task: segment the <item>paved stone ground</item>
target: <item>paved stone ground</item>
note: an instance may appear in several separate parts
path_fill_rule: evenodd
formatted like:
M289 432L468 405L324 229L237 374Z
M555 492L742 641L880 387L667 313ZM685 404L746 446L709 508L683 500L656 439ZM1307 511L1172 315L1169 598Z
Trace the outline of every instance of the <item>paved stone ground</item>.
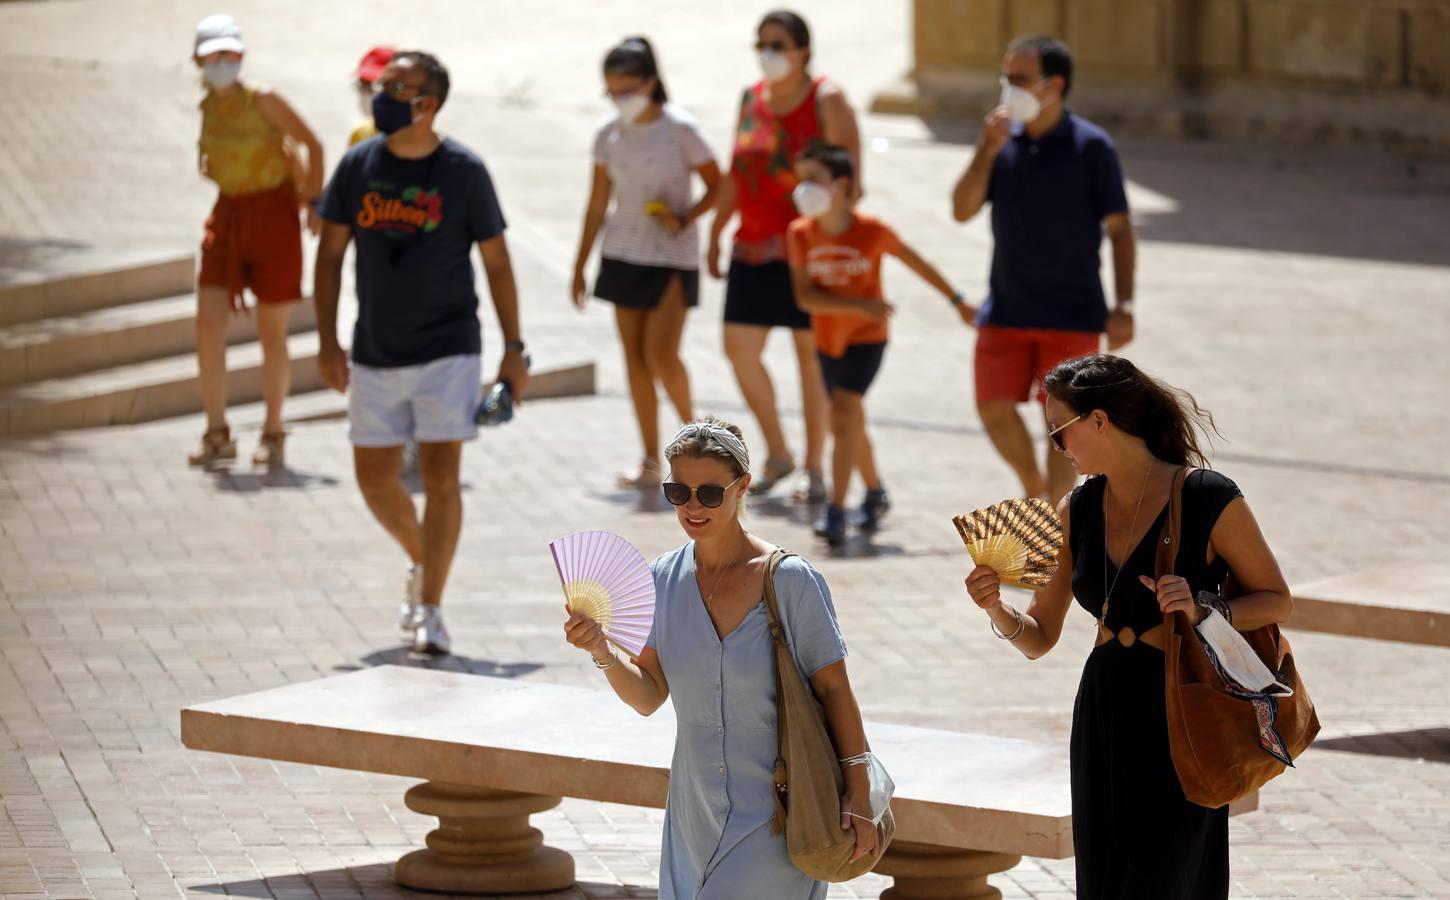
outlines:
M752 5L730 1L708 19L689 6L621 2L587 13L508 4L430 3L426 8L321 0L303 10L252 0L232 4L252 44L248 71L280 86L338 152L352 112L345 73L362 46L386 39L435 47L456 72L447 126L485 155L502 190L526 303L527 334L541 364L598 359L602 396L535 404L466 454L466 526L447 608L459 655L433 664L398 649L391 617L402 561L370 519L350 479L345 431L334 419L295 425L289 474L197 474L179 464L199 425L190 420L0 443L0 893L7 897L397 897L388 866L432 826L401 805L405 780L192 753L179 747L177 709L188 704L389 661L572 684L598 684L589 663L559 640L556 589L544 542L578 527L618 529L654 555L681 540L663 504L612 488L612 475L637 455L607 310L572 313L564 289L582 203L590 132L604 111L594 67L610 38L641 29L657 40L672 90L725 146L737 85L749 80ZM1142 241L1140 363L1193 391L1215 411L1226 436L1215 461L1244 487L1292 582L1355 569L1371 561L1435 558L1450 536L1445 501L1450 267L1442 230L1450 209L1450 166L1359 151L1122 142ZM886 280L902 309L872 408L896 513L877 540L831 556L813 545L802 512L768 501L755 505L753 526L771 539L812 553L835 588L861 700L869 718L1041 739L1064 740L1090 622L1075 614L1059 652L1030 665L993 639L958 587L966 565L948 517L1014 492L970 412L970 335L902 269ZM64 269L78 250L192 246L211 193L192 173L195 77L184 62L191 25L211 6L178 0L76 1L0 5L0 114L10 126L0 149L0 267L7 273ZM1262 811L1233 823L1235 897L1450 897L1450 657L1443 651L1304 634L1294 640L1326 727L1320 743L1265 793ZM868 203L971 293L981 293L989 244L981 222L960 230L946 221L946 192L965 161L967 132L867 116ZM655 897L659 813L573 801L535 821L580 863L580 897ZM806 4L819 33L821 69L841 77L858 103L908 65L904 3ZM687 339L701 409L745 417L719 348L720 289L708 283ZM1072 863L1029 860L997 881L1008 898L1072 896ZM784 344L771 348L783 398L794 390ZM867 877L832 896L875 897L884 880ZM238 416L248 451L261 416L244 408ZM297 414L336 407L326 397L294 405Z

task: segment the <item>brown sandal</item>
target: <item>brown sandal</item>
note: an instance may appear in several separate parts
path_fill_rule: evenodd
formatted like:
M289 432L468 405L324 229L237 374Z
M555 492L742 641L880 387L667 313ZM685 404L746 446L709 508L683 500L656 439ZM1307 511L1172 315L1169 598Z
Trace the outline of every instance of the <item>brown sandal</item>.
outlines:
M236 443L231 437L229 427L223 426L219 428L209 429L203 434L199 448L188 455L188 464L194 466L208 466L220 461L236 459Z
M264 432L261 436L258 446L252 457L254 467L264 467L270 470L277 470L285 467L284 443L286 436L285 432L268 433Z

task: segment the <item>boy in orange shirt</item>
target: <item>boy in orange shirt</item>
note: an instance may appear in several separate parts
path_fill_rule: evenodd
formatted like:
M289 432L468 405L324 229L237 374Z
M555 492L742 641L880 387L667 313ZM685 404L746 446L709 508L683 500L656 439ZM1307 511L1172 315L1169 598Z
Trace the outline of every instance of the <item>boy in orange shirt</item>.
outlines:
M863 531L874 530L889 507L889 498L877 474L864 408L864 397L881 365L888 336L887 323L895 308L883 298L880 273L883 255L891 254L949 299L969 328L977 313L935 268L902 242L887 224L854 210L854 162L847 149L819 143L801 153L794 166L799 183L792 197L803 216L789 226L787 247L797 305L812 315L812 325L831 404L830 414L833 437L831 499L815 524L815 533L837 547L846 540L845 503L852 473L859 471L868 491L856 522Z

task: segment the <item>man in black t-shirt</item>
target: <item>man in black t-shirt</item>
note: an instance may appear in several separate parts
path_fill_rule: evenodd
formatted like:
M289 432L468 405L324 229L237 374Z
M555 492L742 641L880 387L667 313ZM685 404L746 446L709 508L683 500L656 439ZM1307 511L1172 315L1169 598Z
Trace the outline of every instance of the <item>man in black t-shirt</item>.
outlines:
M525 390L528 377L519 320L517 292L504 234L505 224L489 174L479 158L463 146L434 132L433 121L448 95L449 75L435 57L417 50L397 53L378 79L372 110L380 135L355 145L341 160L325 192L321 213L325 223L316 261L314 290L320 338L319 363L323 380L337 392L349 391L349 421L357 480L371 512L411 558L399 624L418 652L449 653L451 643L441 616L441 597L461 529L462 503L459 482L462 442L476 436L475 412L480 398L481 340L470 248L478 245L506 349L496 378L510 383L517 398ZM338 343L336 323L343 257L355 240L358 312L349 359ZM405 442L416 439L426 503L422 522L399 478Z

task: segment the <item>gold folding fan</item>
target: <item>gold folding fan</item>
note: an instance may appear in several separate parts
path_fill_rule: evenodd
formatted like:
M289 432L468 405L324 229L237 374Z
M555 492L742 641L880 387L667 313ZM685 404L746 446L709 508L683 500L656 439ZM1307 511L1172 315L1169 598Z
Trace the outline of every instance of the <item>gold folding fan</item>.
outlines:
M1056 572L1059 552L1063 542L1063 529L1055 508L1040 498L1007 500L952 519L968 551L976 565L993 568L1003 585L1039 590L1050 583Z

